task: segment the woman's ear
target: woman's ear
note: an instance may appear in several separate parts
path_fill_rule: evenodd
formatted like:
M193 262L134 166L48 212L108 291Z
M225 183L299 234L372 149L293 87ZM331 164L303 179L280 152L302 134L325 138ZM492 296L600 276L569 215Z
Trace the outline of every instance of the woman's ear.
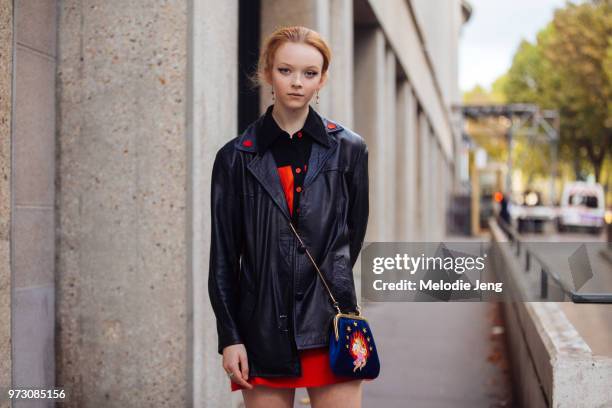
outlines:
M319 90L323 88L325 85L327 81L329 74L328 76L328 72L324 72L326 73L322 76L319 87L318 88Z
M264 70L263 76L264 80L268 85L272 86L272 81L271 70L266 70L265 72Z

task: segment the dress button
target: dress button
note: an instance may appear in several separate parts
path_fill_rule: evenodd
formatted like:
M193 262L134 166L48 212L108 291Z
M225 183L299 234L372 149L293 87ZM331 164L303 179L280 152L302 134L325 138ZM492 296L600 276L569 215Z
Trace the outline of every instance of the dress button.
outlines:
M301 131L297 133L298 137L301 138L302 136L302 132Z
M301 168L297 167L295 170L295 172L299 174L300 172L301 174Z
M300 187L299 185L296 189L296 190L298 193L302 191L301 185Z

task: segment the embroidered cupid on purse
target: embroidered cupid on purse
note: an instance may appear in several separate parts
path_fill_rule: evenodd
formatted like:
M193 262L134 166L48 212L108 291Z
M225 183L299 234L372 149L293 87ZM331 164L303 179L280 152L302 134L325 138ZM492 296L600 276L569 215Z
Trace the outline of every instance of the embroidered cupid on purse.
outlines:
M290 227L317 271L331 299L333 306L337 311L330 328L329 345L330 366L333 372L337 375L363 379L373 379L379 376L380 369L380 362L372 333L366 318L362 316L360 308L357 303L357 313L342 313L340 308L321 272L291 222Z

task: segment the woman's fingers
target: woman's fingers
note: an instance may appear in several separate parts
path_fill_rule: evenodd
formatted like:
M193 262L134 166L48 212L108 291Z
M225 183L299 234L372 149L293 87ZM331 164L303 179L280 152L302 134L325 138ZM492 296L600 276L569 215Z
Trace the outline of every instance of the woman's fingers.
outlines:
M231 378L231 380L240 385L246 388L251 389L254 387L246 381L242 376L242 374L239 369L237 362L236 364L231 365L231 371L234 375Z
M242 376L245 380L248 379L249 375L249 371L248 360L247 356L245 352L243 352L239 354L239 358Z
M235 345L227 346L223 351L223 368L228 373L233 373L233 375L229 378L234 382L248 389L252 389L254 386L247 382L249 372L248 365L248 359L245 346L242 344L237 344Z

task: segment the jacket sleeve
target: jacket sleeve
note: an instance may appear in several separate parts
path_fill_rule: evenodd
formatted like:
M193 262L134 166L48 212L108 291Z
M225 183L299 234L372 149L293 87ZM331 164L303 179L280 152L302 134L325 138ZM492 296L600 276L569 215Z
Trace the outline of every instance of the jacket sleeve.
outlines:
M361 249L366 232L369 212L369 186L368 163L368 148L363 140L354 166L353 175L349 187L349 202L348 225L350 241L350 262L351 268L353 268Z
M221 150L216 155L212 170L211 193L211 232L208 286L209 297L216 317L218 340L218 353L222 355L224 347L242 342L237 325L238 308L240 259L242 242L242 220L240 206L240 198L236 191L229 165Z

